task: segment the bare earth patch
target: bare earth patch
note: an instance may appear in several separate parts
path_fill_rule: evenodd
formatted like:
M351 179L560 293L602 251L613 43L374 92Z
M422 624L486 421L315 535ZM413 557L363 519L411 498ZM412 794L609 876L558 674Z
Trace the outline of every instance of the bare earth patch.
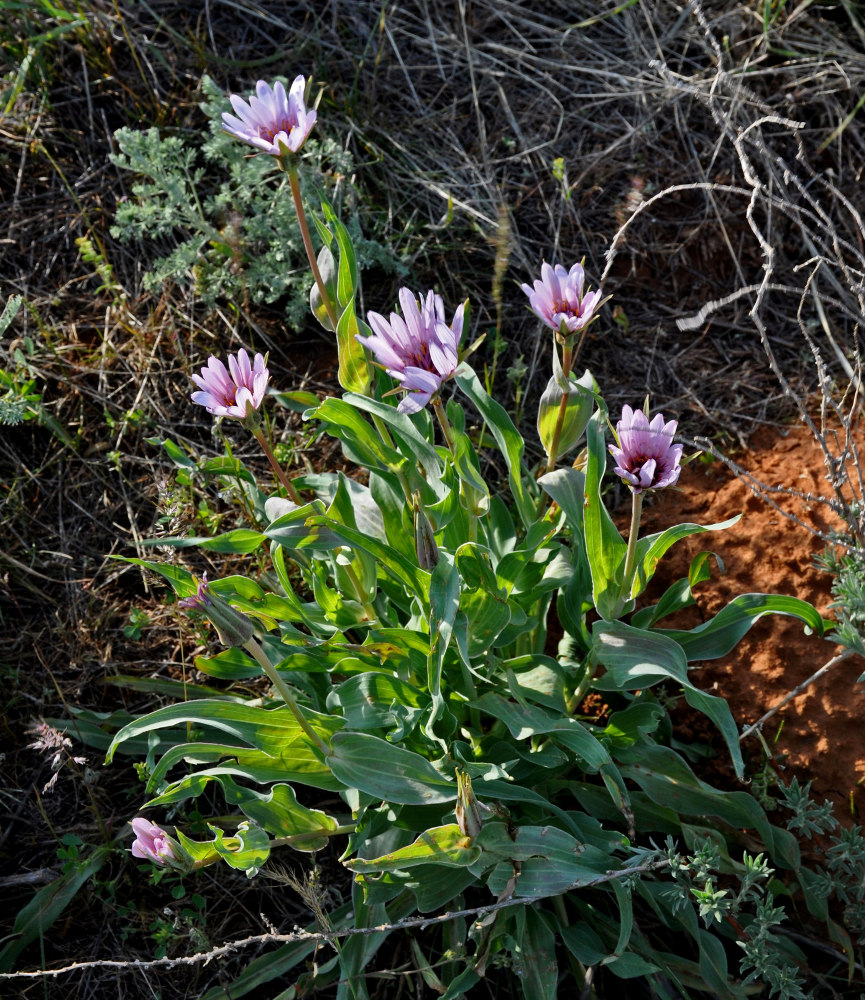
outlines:
M696 462L684 469L678 491L667 491L644 515L644 530L656 530L684 520L709 525L743 512L740 522L725 531L695 536L677 545L662 564L652 588L656 597L673 581L687 574L689 562L700 550L712 550L724 561L725 573L696 588L697 607L688 610L690 626L709 619L736 595L752 592L776 593L799 597L814 604L823 615L831 618L830 576L815 567L812 559L825 547L822 541L753 494L749 486L716 461L709 467ZM839 807L839 819L865 808L865 741L863 735L861 692L856 683L865 666L856 656L839 663L767 721L763 732L770 746L779 732L775 756L784 755L785 781L797 774L801 783L811 779L816 801L828 797ZM840 647L804 633L800 623L781 616L768 616L757 623L730 656L707 663L695 671L697 684L727 698L736 721L743 726L755 721L838 652ZM822 455L810 432L802 426L754 435L751 450L738 461L756 480L770 485L781 484L818 496L826 492ZM779 506L823 532L840 528L826 505L779 497ZM759 762L759 745L753 737L746 742L755 765Z

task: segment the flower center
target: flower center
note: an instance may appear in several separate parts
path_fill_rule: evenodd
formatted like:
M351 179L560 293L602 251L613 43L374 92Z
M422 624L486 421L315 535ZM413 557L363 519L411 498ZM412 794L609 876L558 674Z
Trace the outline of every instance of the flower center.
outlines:
M638 454L628 457L627 466L627 470L630 472L634 472L640 469L650 460L655 457L653 456L638 453ZM657 457L654 461L658 462Z
M429 350L428 344L424 343L415 345L413 350L412 359L417 367L429 371L433 371L433 366Z
M297 127L296 124L291 124L287 119L283 119L282 122L277 123L273 128L265 126L259 126L259 136L264 139L270 142L274 141L275 136L281 132L284 132L290 136L291 132Z

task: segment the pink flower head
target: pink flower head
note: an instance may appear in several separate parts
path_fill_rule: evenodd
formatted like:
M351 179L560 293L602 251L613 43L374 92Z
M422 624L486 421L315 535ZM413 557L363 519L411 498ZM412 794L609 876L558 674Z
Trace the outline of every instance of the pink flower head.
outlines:
M142 817L137 817L130 822L136 837L131 848L131 852L134 857L149 860L159 865L165 865L168 861L177 860L171 840L163 830Z
M201 612L216 628L221 642L228 647L243 646L254 636L254 628L250 619L209 588L206 573L204 573L198 586L196 594L178 601L177 606L182 609Z
M524 283L521 288L529 298L532 310L547 325L564 336L575 333L588 325L594 317L594 313L601 303L601 290L583 293L585 274L582 264L576 262L568 272L560 265L552 267L544 261L541 270L541 280L535 280L533 288Z
M263 355L256 354L253 366L245 349L241 349L236 356L228 355L228 370L219 358L211 356L199 375L191 375L193 380L200 390L191 394L192 401L205 407L209 413L219 416L229 416L243 419L259 408L263 400L269 378Z
M207 574L205 571L198 586L196 595L178 600L177 606L185 610L201 610L206 606L212 604L208 589Z
M307 138L316 120L316 110L306 110L304 99L305 78L300 75L295 78L288 93L281 82L276 82L273 87L260 79L256 85L256 93L250 96L248 103L238 96L232 94L229 99L237 116L223 112L223 129L238 138L262 151L278 157L284 155L286 151L297 153Z
M656 414L650 422L641 410L634 411L626 404L616 428L619 446L610 445L609 449L617 464L614 470L636 493L651 489L658 489L673 485L677 482L681 471L682 444L672 444L677 425L675 420L665 423L662 414Z
M440 388L442 383L453 374L458 364L458 346L462 333L465 303L457 308L450 326L446 325L443 299L432 291L419 300L410 289L403 287L398 294L403 316L391 312L390 322L376 312L367 313L373 336L356 338L372 351L376 360L409 393L399 402L398 411L404 413L414 413L423 408Z

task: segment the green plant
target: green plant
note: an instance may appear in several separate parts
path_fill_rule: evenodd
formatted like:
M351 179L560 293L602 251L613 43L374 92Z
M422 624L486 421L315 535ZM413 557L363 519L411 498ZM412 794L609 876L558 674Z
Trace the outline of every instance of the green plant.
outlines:
M603 296L585 289L583 266L544 268L530 295L533 309L553 331L550 379L537 416L545 471L525 467L525 443L510 417L458 351L469 308L458 305L449 326L441 298L400 290L402 316L358 315L360 268L351 233L325 198L314 224L322 248L316 254L306 226L295 154L278 147L248 164L249 188L287 176L316 284L310 299L314 315L337 336L341 397L282 393L317 433L338 440L353 475L329 470L292 476L281 467L261 426L269 373L262 355L211 359L196 378L195 400L219 419L236 419L260 442L276 481L262 481L231 453L201 463L168 438L160 442L191 494L208 474L224 478L245 521L225 531L218 510L196 503L209 533L154 537L152 546L255 557L250 568L208 583L181 563L129 558L168 579L184 609L214 625L222 650L195 658L198 672L222 680L225 690L185 684L181 699L142 716L75 713L81 738L135 758L152 809L205 804L205 793L221 796L228 814L169 833L139 816L133 850L165 877L223 863L253 878L278 850L311 855L337 840L353 886L350 902L329 912L313 907L319 926L340 942L333 959L309 975L309 990L336 981L337 997L369 997L365 972L383 941L417 912L442 931L411 947L420 976L451 998L466 995L495 966L532 1000L559 994L558 944L578 988L588 990L595 973L633 981L632 994L672 996L696 989L739 1000L758 976L783 1000L802 995L776 928L784 913L786 887L808 879L796 841L747 792L715 789L693 771L667 711L671 689L718 727L737 777L745 777L738 732L727 702L695 685L691 665L727 654L766 613L790 615L819 636L828 626L810 604L784 595L743 594L695 629L672 628L668 617L694 602L693 589L708 576L709 553L699 553L688 572L650 604L644 598L660 561L677 541L731 524L681 524L640 536L643 493L675 483L682 454L674 423L626 408L608 444L609 410L591 372L574 373L579 349ZM203 181L193 154L152 134L123 142L153 165L164 155L173 165L150 192L153 227L165 224ZM624 538L604 505L607 454L633 497L631 527ZM182 222L195 230L195 260L206 244L224 257L233 244L197 209ZM300 949L255 972L260 982L281 975L304 957ZM602 696L611 711L603 720L580 716L587 695ZM251 123L272 141L289 128L282 119ZM152 930L167 949L178 925L163 921ZM654 845L659 835L673 838L665 853ZM762 846L756 858L745 849L756 838ZM581 448L572 466L561 458Z
M207 305L222 301L272 303L284 300L288 321L297 328L306 319L308 304L305 272L297 265L304 251L286 178L274 185L274 165L270 157L250 158L220 127L219 114L230 106L209 78L203 77L201 110L210 122L209 133L199 147L186 135L162 135L155 127L141 132L123 127L114 134L118 152L111 161L138 176L132 186L132 197L118 205L112 234L123 241L174 238L178 243L171 252L154 260L143 279L146 289L160 289L168 281L190 285ZM350 154L331 138L308 144L310 155L302 165L304 187L321 189L331 197L345 190L353 168ZM378 242L361 237L357 218L353 215L349 224L362 267L374 265L396 275L405 267Z

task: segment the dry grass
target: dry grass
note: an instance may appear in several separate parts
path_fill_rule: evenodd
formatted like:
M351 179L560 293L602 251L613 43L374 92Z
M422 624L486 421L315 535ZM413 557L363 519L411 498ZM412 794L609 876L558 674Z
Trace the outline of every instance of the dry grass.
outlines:
M314 325L290 335L277 309L204 309L191 291L167 286L159 296L142 292L142 272L164 247L119 245L108 231L130 179L108 163L114 129L124 125L193 133L204 128L196 97L204 71L226 90L246 90L257 77L308 71L321 86L320 123L355 156L355 202L367 229L395 242L418 289L434 284L451 304L468 294L477 331L489 333L487 361L501 396L514 396L505 372L521 356L527 369L524 410L527 428L546 372L547 345L518 288L545 259L569 264L585 255L589 275L615 297L584 352L613 409L647 393L691 433L741 442L767 422L785 421L828 379L838 400L855 379L865 271L862 222L859 213L865 134L856 115L841 129L865 89L863 19L851 3L774 4L778 19L766 27L763 2L686 4L645 0L615 11L613 6L495 2L407 4L217 3L198 5L86 1L59 18L44 4L0 3L0 31L9 70L0 111L2 297L20 293L27 303L0 344L0 368L34 378L48 414L67 431L69 443L37 420L0 430L0 615L0 668L6 693L2 797L9 814L1 840L9 920L39 884L58 874L57 843L67 833L94 845L121 832L139 801L139 787L126 764L102 770L98 751L73 747L88 763L64 768L53 792L41 793L51 774L24 731L34 717L66 717L72 704L102 711L142 709L154 697L103 683L108 674L179 677L198 640L137 569L109 560L157 531L169 468L147 438L169 436L205 454L222 449L187 402L188 373L209 354L244 343L269 352L278 385L324 391L333 385L333 349ZM98 878L117 889L83 890L44 941L44 961L152 955L148 934L165 901L116 853ZM282 928L310 917L282 886L236 880L221 871L196 885L207 900L206 934L214 943L264 929L263 917ZM160 974L93 972L51 984L52 996L197 996L241 967L234 965ZM365 308L387 309L395 296L395 280L372 271L365 286ZM110 265L117 287L111 294L75 244L85 236ZM153 623L138 641L123 634L133 607L144 609ZM298 419L277 433L304 447ZM21 958L29 969L43 960L37 942ZM336 893L342 888L332 858L324 864ZM181 925L174 951L195 949ZM849 391L840 417L859 411ZM132 901L137 913L121 918L116 906ZM42 984L22 987L22 996L42 995ZM377 995L395 995L386 979Z

